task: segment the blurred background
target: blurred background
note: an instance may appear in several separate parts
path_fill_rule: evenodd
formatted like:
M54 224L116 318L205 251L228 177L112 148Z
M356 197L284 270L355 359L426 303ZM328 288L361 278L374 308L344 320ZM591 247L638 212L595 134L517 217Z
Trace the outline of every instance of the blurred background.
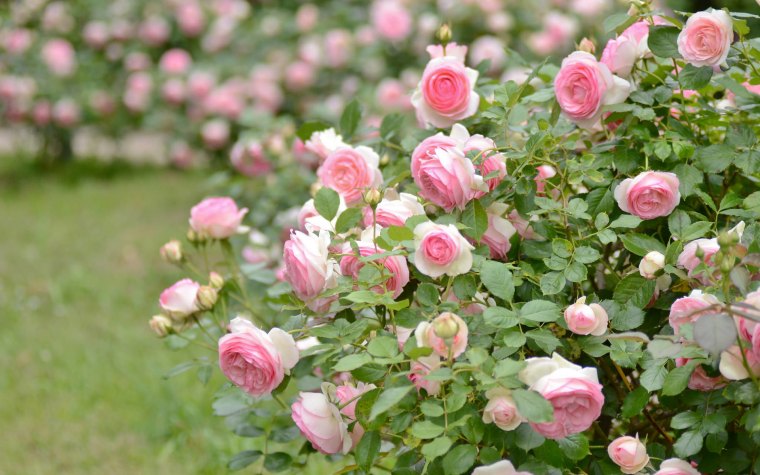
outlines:
M219 380L200 385L192 371L166 381L163 376L189 355L168 352L146 325L157 309L158 292L179 278L180 273L160 260L158 250L166 240L184 236L190 207L207 195L221 193L247 197L256 204L251 216L260 228L272 224L287 201L303 203L304 196L286 196L299 187L283 187L267 201L255 201L258 192L309 172L310 159L295 131L307 121L335 122L348 102L358 98L368 118L364 131L369 141L386 113L414 124L409 97L428 58L425 49L442 23L450 23L455 41L469 46L468 62L484 76L518 80L526 78L531 65L550 57L557 64L584 36L595 39L598 54L629 8L628 2L613 0L359 0L286 1L200 0L19 0L0 3L0 216L4 225L0 237L0 474L225 473L228 457L245 448L245 439L232 437L210 408ZM760 14L755 0L706 1L672 0L662 10L699 11L709 6Z

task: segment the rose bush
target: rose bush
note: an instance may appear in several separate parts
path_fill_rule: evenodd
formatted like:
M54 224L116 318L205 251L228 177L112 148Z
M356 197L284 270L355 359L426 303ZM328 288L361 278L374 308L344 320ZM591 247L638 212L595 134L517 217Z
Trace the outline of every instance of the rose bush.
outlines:
M398 114L365 123L359 103L348 104L336 125L304 123L298 132L299 143L316 154L299 169L313 198L267 222L246 218L255 228L244 243L235 236L192 231L188 251L170 241L161 254L190 273L196 300L180 292L181 313L168 305L150 324L172 347L193 343L215 350L228 380L213 406L236 434L252 438L230 464L233 469L260 462L269 471L304 468L315 451L330 455L336 472L461 473L749 473L760 470L760 297L760 209L757 96L745 86L758 81L759 43L749 40L745 14L707 12L716 25L703 25L699 12L684 23L644 3L604 21L618 47L631 40L637 47L622 72L587 51L571 52L558 67L545 62L517 81L467 77L465 45L448 43L449 28L441 29L442 44L431 47L429 85L424 78L412 102L424 120L413 130ZM701 66L679 48L684 35L707 53L723 55L702 40L723 39L725 25L733 31L726 58ZM206 358L182 367L207 372L212 363ZM458 65L434 78L443 58ZM477 110L460 115L473 96L479 97ZM221 223L233 208L219 208ZM254 215L260 201L245 203Z

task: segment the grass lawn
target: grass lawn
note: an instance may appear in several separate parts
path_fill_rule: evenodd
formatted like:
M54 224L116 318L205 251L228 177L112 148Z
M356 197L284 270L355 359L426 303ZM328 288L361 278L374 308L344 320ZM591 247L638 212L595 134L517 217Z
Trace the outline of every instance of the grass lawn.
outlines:
M171 353L150 331L146 322L156 311L159 291L180 277L179 271L160 261L157 250L167 239L183 236L190 207L203 196L203 177L195 174L152 170L124 170L114 173L101 167L74 166L75 170L40 174L23 167L0 171L0 314L0 474L186 474L223 472L228 457L244 447L245 441L234 437L224 427L223 420L211 415L211 395L221 380L217 373L207 389L197 382L192 371L165 382L161 376L176 364L191 357L193 350ZM90 176L73 180L83 171Z

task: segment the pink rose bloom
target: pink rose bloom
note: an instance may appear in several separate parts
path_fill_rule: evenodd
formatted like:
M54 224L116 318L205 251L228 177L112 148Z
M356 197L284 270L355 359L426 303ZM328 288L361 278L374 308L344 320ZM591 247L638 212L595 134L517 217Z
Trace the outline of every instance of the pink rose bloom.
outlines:
M674 458L663 461L658 471L653 475L701 475L699 471L694 468L690 463L680 459Z
M124 59L125 67L128 71L133 72L145 71L150 67L151 63L151 59L146 54L139 52L132 52L127 55Z
M324 454L348 453L352 445L352 441L347 430L347 425L344 421L337 406L329 401L323 393L315 393L301 392L295 403L291 406L293 419L303 435L309 440L314 448Z
M631 90L631 85L625 80L611 73L607 65L598 62L594 56L585 52L577 51L572 53L562 61L561 68L555 79L555 95L564 114L572 121L583 128L590 128L596 125L601 117L603 110L603 106L616 104L624 102Z
M412 108L411 102L405 86L399 81L395 79L384 79L379 84L377 92L377 102L379 106L387 110L408 110Z
M515 228L518 234L522 239L531 240L542 239L539 235L538 236L530 225L530 221L522 217L516 209L512 209L507 216L507 218Z
M472 43L470 58L470 64L476 66L484 61L489 60L490 64L488 72L493 74L501 70L507 59L504 41L494 36L482 36Z
M159 299L159 303L164 313L174 319L182 319L199 311L199 309L196 298L200 286L198 283L186 278L179 281L164 290L161 294Z
M237 119L242 113L245 108L245 101L240 91L236 90L235 84L227 83L211 91L203 100L203 108L208 115L213 115L218 114L233 120Z
M455 58L464 63L469 48L465 45L459 45L455 42L450 42L445 46L437 44L427 46L426 50L432 59L442 58L446 56L450 56Z
M467 346L468 336L468 328L465 322L456 314L449 312L444 312L439 315L431 322L421 322L415 330L415 337L419 347L431 347L435 353L444 358L448 358L450 352L452 358L456 358L464 352Z
M423 160L415 161L413 156L412 167L412 175L415 183L420 189L419 195L450 213L454 208L463 210L467 203L488 189L481 176L477 174L472 161L467 158L462 150L455 147L449 148L437 148Z
M378 188L382 183L382 177L379 167L379 156L371 148L360 146L354 148L346 146L337 149L328 155L324 162L317 171L317 175L322 185L332 188L342 196L348 206L361 202L363 198L363 192L370 188Z
M29 29L23 28L15 28L3 34L2 38L3 46L8 53L14 55L22 54L31 46L33 39L32 33Z
M726 386L728 382L723 376L710 377L707 373L703 365L698 365L692 373L688 383L688 388L693 390L707 392ZM676 366L677 368L686 364L691 360L688 358L684 358L680 357L675 360Z
M79 105L74 100L67 98L63 98L56 102L53 108L53 118L57 125L67 128L76 125L81 120L81 111Z
M291 238L284 244L283 259L285 267L284 277L291 285L297 297L306 302L311 301L325 289L334 285L336 276L336 262L329 258L330 235L324 231L306 234L296 231L291 234Z
M608 316L605 310L599 304L593 303L589 305L585 304L586 296L579 298L576 302L568 307L564 313L564 319L569 329L574 333L581 335L589 335L600 336L606 333L608 322Z
M183 103L186 97L186 87L184 82L178 78L169 78L162 87L161 92L165 101L173 105L179 105Z
M330 154L339 148L344 147L350 147L342 140L342 136L336 133L335 129L330 128L325 130L314 132L304 145L306 149L319 157L320 162L324 161Z
M478 72L465 66L464 61L456 57L447 55L442 57L431 59L424 70L422 78L411 100L417 112L417 117L422 124L429 124L435 127L449 127L458 121L474 115L477 111L480 100L479 96L474 90L478 77Z
M760 376L760 354L756 353L753 349L747 348L745 343L744 348L744 357L742 357L742 353L738 345L733 345L720 354L719 370L722 376L729 380L736 381L750 378L751 375ZM747 369L744 365L744 358L746 358L751 374Z
M226 197L214 197L205 199L191 209L191 214L189 222L192 229L201 236L214 239L225 239L242 232L246 232L248 229L241 225L242 219L249 210L246 208L239 209L233 199Z
M230 160L234 168L240 173L246 176L251 177L263 176L271 172L273 167L271 163L264 153L263 146L257 141L251 140L246 142L242 141L237 142L230 153Z
M357 403L360 398L360 396L369 391L377 387L373 384L367 384L359 382L357 386L347 383L342 384L336 388L336 395L342 407L339 411L351 420L356 420L355 411Z
M583 368L567 361L555 352L551 359L544 357L526 359L527 365L519 374L519 379L550 402L554 409L554 421L546 423L530 423L534 430L545 437L556 440L587 430L600 415L604 399L598 379L596 369L591 367Z
M481 466L474 469L471 475L533 475L532 473L523 471L517 471L511 461L507 460L501 460L501 461L485 466Z
M478 171L481 177L483 177L489 191L493 191L501 182L506 176L506 160L504 156L498 152L497 147L493 140L478 134L470 136L466 129L459 124L455 124L452 128L452 137L465 140L462 146L463 153L467 154L472 151L476 151L481 154L478 159L480 163ZM476 194L477 198L485 195L485 191L478 191ZM495 176L485 179L489 174L495 174ZM461 127L460 131L455 130Z
M608 455L613 462L620 467L621 471L626 474L635 474L642 470L649 462L649 457L646 451L645 445L641 443L638 437L623 436L615 439L608 447Z
M444 274L454 276L466 273L472 268L472 247L454 225L442 225L427 221L419 224L414 228L415 249L414 264L421 273L433 278L437 278Z
M520 414L509 390L498 388L487 391L486 396L488 400L483 413L482 419L485 424L493 423L502 430L509 431L516 429L524 420Z
M303 4L298 9L296 13L296 24L299 31L303 33L311 30L316 26L319 19L319 8L312 4Z
M52 112L53 106L47 101L40 101L34 104L32 111L32 117L35 123L36 124L42 126L49 124L52 118Z
M505 218L509 208L507 204L494 202L486 210L488 218L488 226L486 231L481 238L481 242L487 245L490 250L491 259L504 260L511 247L510 241L512 237L517 231L511 222Z
M77 68L77 63L75 50L67 40L56 38L47 41L43 46L41 51L42 59L50 71L55 75L61 77L67 77L72 75Z
M238 317L229 322L230 333L221 337L218 344L219 360L219 366L224 375L234 384L252 396L257 397L269 394L281 384L284 378L297 363L299 359L299 351L294 340L290 334L278 328L271 329L268 334L263 331L244 318Z
M383 258L374 261L374 263L382 265L389 276L383 285L375 286L372 290L381 294L387 291L392 292L394 300L402 293L404 287L409 281L409 271L405 257L396 255ZM354 253L352 243L357 245L360 257L365 257L388 252L380 248L371 242L361 241L355 241L351 243L344 243L342 250L343 256L340 261L340 270L342 275L353 277L356 282L359 277L359 271L366 265Z
M704 294L699 290L693 290L689 296L677 299L671 306L669 317L669 323L674 330L674 334L678 335L680 326L689 323L693 323L704 314L717 313L717 309L705 312L704 310L711 306L720 303L715 297L709 294Z
M557 174L556 170L552 166L548 165L542 165L537 167L538 174L534 179L537 189L537 194L542 195L545 191L546 182Z
M163 44L168 40L171 33L171 28L168 22L162 17L154 16L147 19L140 25L139 32L139 36L148 46L159 46Z
M440 391L440 381L435 381L427 380L426 377L430 372L440 368L440 358L436 353L428 356L419 358L410 364L410 372L408 376L409 380L413 383L418 391L424 389L429 396L437 396Z
M610 7L610 2L607 0L572 0L570 7L573 12L583 17L592 18L598 16Z
M713 257L720 248L716 238L709 239L703 238L692 241L685 245L683 250L679 256L677 262L678 266L686 269L690 278L696 275L696 269L702 262L709 266L713 265ZM706 285L710 284L710 276L703 272L696 278ZM698 248L704 256L701 259L696 256Z
M325 53L328 66L335 68L341 68L345 66L351 58L353 51L353 36L348 30L342 29L334 29L326 33L324 40Z
M423 163L428 160L435 160L436 156L436 150L440 148L446 149L458 147L458 140L439 132L432 136L426 138L412 151L411 166L411 171L417 185L420 186L417 182L420 172L420 168Z
M205 19L203 10L200 4L194 1L183 1L176 6L176 17L179 28L187 37L196 37L202 33L205 27Z
M614 190L614 196L621 210L646 220L669 215L678 204L680 199L679 180L675 174L668 172L645 171L632 179L628 178L622 181Z
M216 81L213 75L207 72L201 71L196 71L191 73L188 79L188 88L194 99L202 99L209 95L214 88Z
M383 200L376 206L374 218L377 224L383 227L396 226L404 226L408 218L417 215L426 215L425 211L416 196L408 193L398 193L391 189L387 189ZM365 226L372 226L372 213L370 212L365 220Z
M392 42L398 42L403 40L410 34L412 26L412 17L404 5L400 2L396 0L375 0L372 5L370 12L371 22L375 30L380 37Z
M97 49L103 48L107 43L110 37L110 33L107 24L99 21L90 21L85 26L83 32L83 40L91 47Z
M663 269L665 265L665 256L661 253L657 251L649 251L642 259L639 265L639 272L641 276L649 280L656 279L657 277L657 273Z
M206 147L212 150L218 150L224 147L229 140L230 132L230 126L228 122L223 119L212 119L204 124L201 130L201 136Z
M531 49L536 53L543 56L548 55L562 48L565 48L570 45L578 30L578 23L574 18L555 11L550 11L544 18L543 26L542 30L529 36L528 43Z
M625 78L629 77L635 63L638 58L638 45L634 41L627 37L622 35L617 38L609 40L604 49L601 56L600 62L606 65L612 73Z
M302 61L295 61L286 68L285 75L285 80L287 88L294 91L300 91L309 87L314 83L316 74L314 66L308 62Z
M264 250L260 249L256 249L249 246L245 246L242 251L241 254L243 258L247 263L254 264L267 263L269 260L269 254Z
M192 64L192 59L189 53L182 49L174 48L165 52L160 59L159 66L162 71L167 74L182 74L188 71Z
M677 40L679 52L687 62L697 67L708 66L717 67L725 63L728 54L733 40L733 26L731 17L725 11L709 9L692 15L687 21L679 35Z

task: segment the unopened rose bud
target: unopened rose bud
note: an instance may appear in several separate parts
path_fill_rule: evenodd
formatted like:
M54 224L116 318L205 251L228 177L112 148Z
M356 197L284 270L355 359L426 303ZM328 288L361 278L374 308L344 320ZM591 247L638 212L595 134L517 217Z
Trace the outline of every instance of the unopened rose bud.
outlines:
M364 195L364 200L367 204L373 208L375 208L382 198L382 194L379 190L375 188L370 188Z
M181 243L177 240L171 240L162 246L160 250L161 257L168 263L176 264L181 262L183 258L182 248Z
M451 29L448 24L442 24L436 33L436 37L441 44L445 46L451 41L452 37L452 33Z
M661 253L657 251L652 251L644 256L639 265L639 271L641 276L647 279L655 279L658 272L664 268L665 262L665 256Z
M390 161L390 158L388 154L384 154L381 158L379 162L379 165L383 166L387 165Z
M192 229L189 229L186 236L189 242L193 243L200 242L203 240L201 236L196 232Z
M578 48L579 51L582 51L587 52L591 54L595 54L595 45L593 41L589 39L584 37L580 42Z
M216 272L211 272L209 275L209 284L212 288L217 289L221 289L224 285L225 281L223 277L219 274Z
M734 241L734 237L731 235L734 233L722 232L718 237L718 243L721 248L728 248L732 246L735 242Z
M445 312L434 319L432 323L435 335L444 340L453 338L457 333L459 329L459 325L449 312Z
M170 319L163 315L155 315L150 319L149 324L151 328L160 338L164 338L169 334L173 332L172 323Z
M197 299L198 307L204 310L209 310L213 308L217 300L218 296L218 292L215 288L208 286L201 286L198 291L196 299Z
M720 261L720 271L726 274L729 273L733 269L735 262L735 260L733 256L728 255Z

